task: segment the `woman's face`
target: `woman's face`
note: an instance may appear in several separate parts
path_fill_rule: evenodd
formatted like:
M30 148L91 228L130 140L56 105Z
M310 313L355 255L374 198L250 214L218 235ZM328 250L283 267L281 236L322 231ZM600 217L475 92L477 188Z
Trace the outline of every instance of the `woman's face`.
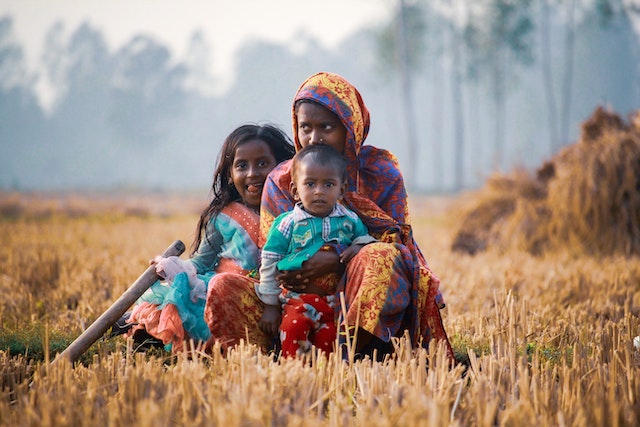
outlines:
M296 113L298 139L302 147L314 144L324 144L332 147L343 154L347 135L347 130L336 114L318 104L309 102L303 102L297 106Z
M253 139L240 144L236 149L231 171L231 178L244 204L254 209L259 209L263 187L268 174L274 169L277 164L275 157L272 152L267 143L259 139Z

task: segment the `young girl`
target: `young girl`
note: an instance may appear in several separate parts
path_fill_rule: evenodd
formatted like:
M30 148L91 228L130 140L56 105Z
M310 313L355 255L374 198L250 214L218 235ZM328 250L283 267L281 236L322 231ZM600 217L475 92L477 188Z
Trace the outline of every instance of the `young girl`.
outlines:
M204 309L208 282L217 273L226 272L246 274L258 268L260 252L257 245L259 230L259 210L263 185L268 174L279 163L292 157L294 149L288 137L279 129L270 125L261 126L248 124L235 129L225 140L218 159L211 189L212 199L209 205L203 212L198 223L190 259L185 261L177 257L163 258L159 256L150 261L163 281L157 281L137 302L126 323L134 326L125 333L139 339L148 335L162 341L166 349L180 351L187 340L192 339L196 342L207 342L211 337L211 333L204 319Z
M293 157L291 171L291 193L296 203L293 209L278 216L271 227L261 254L260 283L256 285L256 292L266 306L259 327L273 336L279 330L282 353L284 357L306 356L314 346L327 354L332 352L336 335L334 295L340 276L335 274L323 275L312 281L319 290L309 292L305 283L298 292L280 289L278 277L279 271L296 271L302 269L302 264L320 250L331 250L335 247L340 248L340 262L346 265L359 251L362 246L375 241L368 233L367 229L358 216L339 202L344 194L346 183L346 162L342 155L330 146L317 144L304 147ZM280 322L280 302L283 307L283 318Z

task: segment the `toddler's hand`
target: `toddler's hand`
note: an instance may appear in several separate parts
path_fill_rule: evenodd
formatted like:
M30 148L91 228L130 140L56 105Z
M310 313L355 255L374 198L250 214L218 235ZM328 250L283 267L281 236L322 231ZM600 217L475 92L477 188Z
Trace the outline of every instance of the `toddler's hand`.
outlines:
M265 306L262 317L258 324L260 330L270 337L277 337L279 333L279 329L281 320L281 310L280 306L266 305Z

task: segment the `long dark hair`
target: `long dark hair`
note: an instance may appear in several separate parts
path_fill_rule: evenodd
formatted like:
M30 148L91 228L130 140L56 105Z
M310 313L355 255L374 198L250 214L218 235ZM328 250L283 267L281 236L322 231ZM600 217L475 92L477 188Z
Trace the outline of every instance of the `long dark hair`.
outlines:
M211 189L211 202L201 215L198 223L194 240L191 246L191 256L197 251L201 240L206 234L206 226L226 205L235 200L239 200L240 196L233 182L230 181L231 171L237 148L244 143L256 139L263 141L268 145L277 163L292 158L295 153L294 147L289 137L276 126L269 124L260 125L254 124L246 124L237 128L228 135L221 148L213 178Z

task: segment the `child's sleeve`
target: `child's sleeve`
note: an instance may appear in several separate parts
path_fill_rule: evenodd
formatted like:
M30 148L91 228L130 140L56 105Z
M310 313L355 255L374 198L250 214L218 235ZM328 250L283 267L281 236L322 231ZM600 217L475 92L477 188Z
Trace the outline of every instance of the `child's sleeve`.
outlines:
M255 287L256 293L263 303L270 305L279 305L279 297L281 290L275 276L278 274L277 263L280 260L286 255L290 237L283 233L283 229L291 229L291 227L286 227L287 216L283 214L274 221L269 232L261 254L260 281Z
M369 235L367 227L364 224L362 220L358 217L356 217L354 227L354 231L352 245L365 245L377 241L375 238Z

